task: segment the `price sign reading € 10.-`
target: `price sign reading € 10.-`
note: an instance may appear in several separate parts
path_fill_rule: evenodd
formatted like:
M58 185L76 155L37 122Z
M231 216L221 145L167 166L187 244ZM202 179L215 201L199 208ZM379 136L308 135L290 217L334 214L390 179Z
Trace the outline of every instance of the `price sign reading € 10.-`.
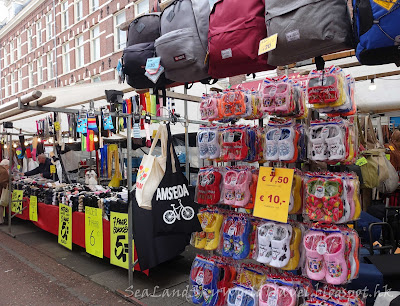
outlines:
M110 263L121 267L127 269L129 268L128 255L129 250L128 237L128 214L122 213L111 212L110 215ZM134 242L132 242L132 248L134 251ZM133 258L134 260L134 252L132 252Z
M59 224L58 239L58 243L71 250L72 250L72 208L66 205L60 203L59 208Z
M276 168L273 172L271 167L261 167L259 173L254 211L253 215L261 218L287 223L289 206L294 170L285 168Z
M102 210L99 208L95 208L87 206L85 208L85 240L86 252L99 258L103 258L103 231Z

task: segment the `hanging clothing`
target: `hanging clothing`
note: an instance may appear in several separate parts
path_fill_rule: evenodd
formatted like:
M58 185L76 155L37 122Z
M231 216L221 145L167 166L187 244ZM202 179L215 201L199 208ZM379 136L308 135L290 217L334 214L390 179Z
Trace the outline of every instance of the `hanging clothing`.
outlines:
M119 161L118 145L114 144L110 144L109 146L108 144L108 150L107 154L108 158L107 157L108 163L108 170L107 168L108 174L108 178L111 178L112 176L112 170L115 169L115 173L120 172ZM114 163L114 167L113 168L113 163Z
M106 172L108 176L108 153L108 145L105 144L103 147L104 148L100 148L100 152L101 156L100 162L101 170L100 175L103 176L104 176Z

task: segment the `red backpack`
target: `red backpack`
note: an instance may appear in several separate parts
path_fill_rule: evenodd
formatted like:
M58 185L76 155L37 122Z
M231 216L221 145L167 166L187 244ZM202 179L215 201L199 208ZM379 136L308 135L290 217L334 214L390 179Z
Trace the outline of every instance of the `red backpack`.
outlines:
M209 75L215 78L220 78L274 69L274 67L267 64L267 54L258 56L259 41L267 37L265 18L265 7L264 0L217 0L211 12L210 17L208 37L209 61Z

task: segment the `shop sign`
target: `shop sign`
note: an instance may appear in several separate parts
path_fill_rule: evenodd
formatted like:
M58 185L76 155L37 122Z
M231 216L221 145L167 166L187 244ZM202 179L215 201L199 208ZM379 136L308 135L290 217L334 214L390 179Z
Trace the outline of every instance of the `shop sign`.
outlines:
M86 252L96 257L103 258L103 226L102 209L85 206L85 240Z
M128 241L128 214L123 213L111 212L110 215L110 263L127 269L129 268L128 255L129 250ZM134 251L134 243L132 240L132 248ZM132 256L134 253L132 250Z
M58 243L71 250L72 250L72 208L68 206L63 204L59 204L59 222L58 239Z

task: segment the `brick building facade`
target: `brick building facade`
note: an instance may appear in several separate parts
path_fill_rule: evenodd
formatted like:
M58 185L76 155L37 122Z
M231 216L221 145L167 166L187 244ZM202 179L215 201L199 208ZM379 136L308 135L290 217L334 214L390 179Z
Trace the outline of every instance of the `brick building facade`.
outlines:
M149 10L149 0L59 0L32 0L14 17L0 29L0 64L1 70L0 79L1 95L0 100L2 104L33 90L67 86L74 84L112 80L117 78L116 68L126 42L126 32L119 30L119 25Z

